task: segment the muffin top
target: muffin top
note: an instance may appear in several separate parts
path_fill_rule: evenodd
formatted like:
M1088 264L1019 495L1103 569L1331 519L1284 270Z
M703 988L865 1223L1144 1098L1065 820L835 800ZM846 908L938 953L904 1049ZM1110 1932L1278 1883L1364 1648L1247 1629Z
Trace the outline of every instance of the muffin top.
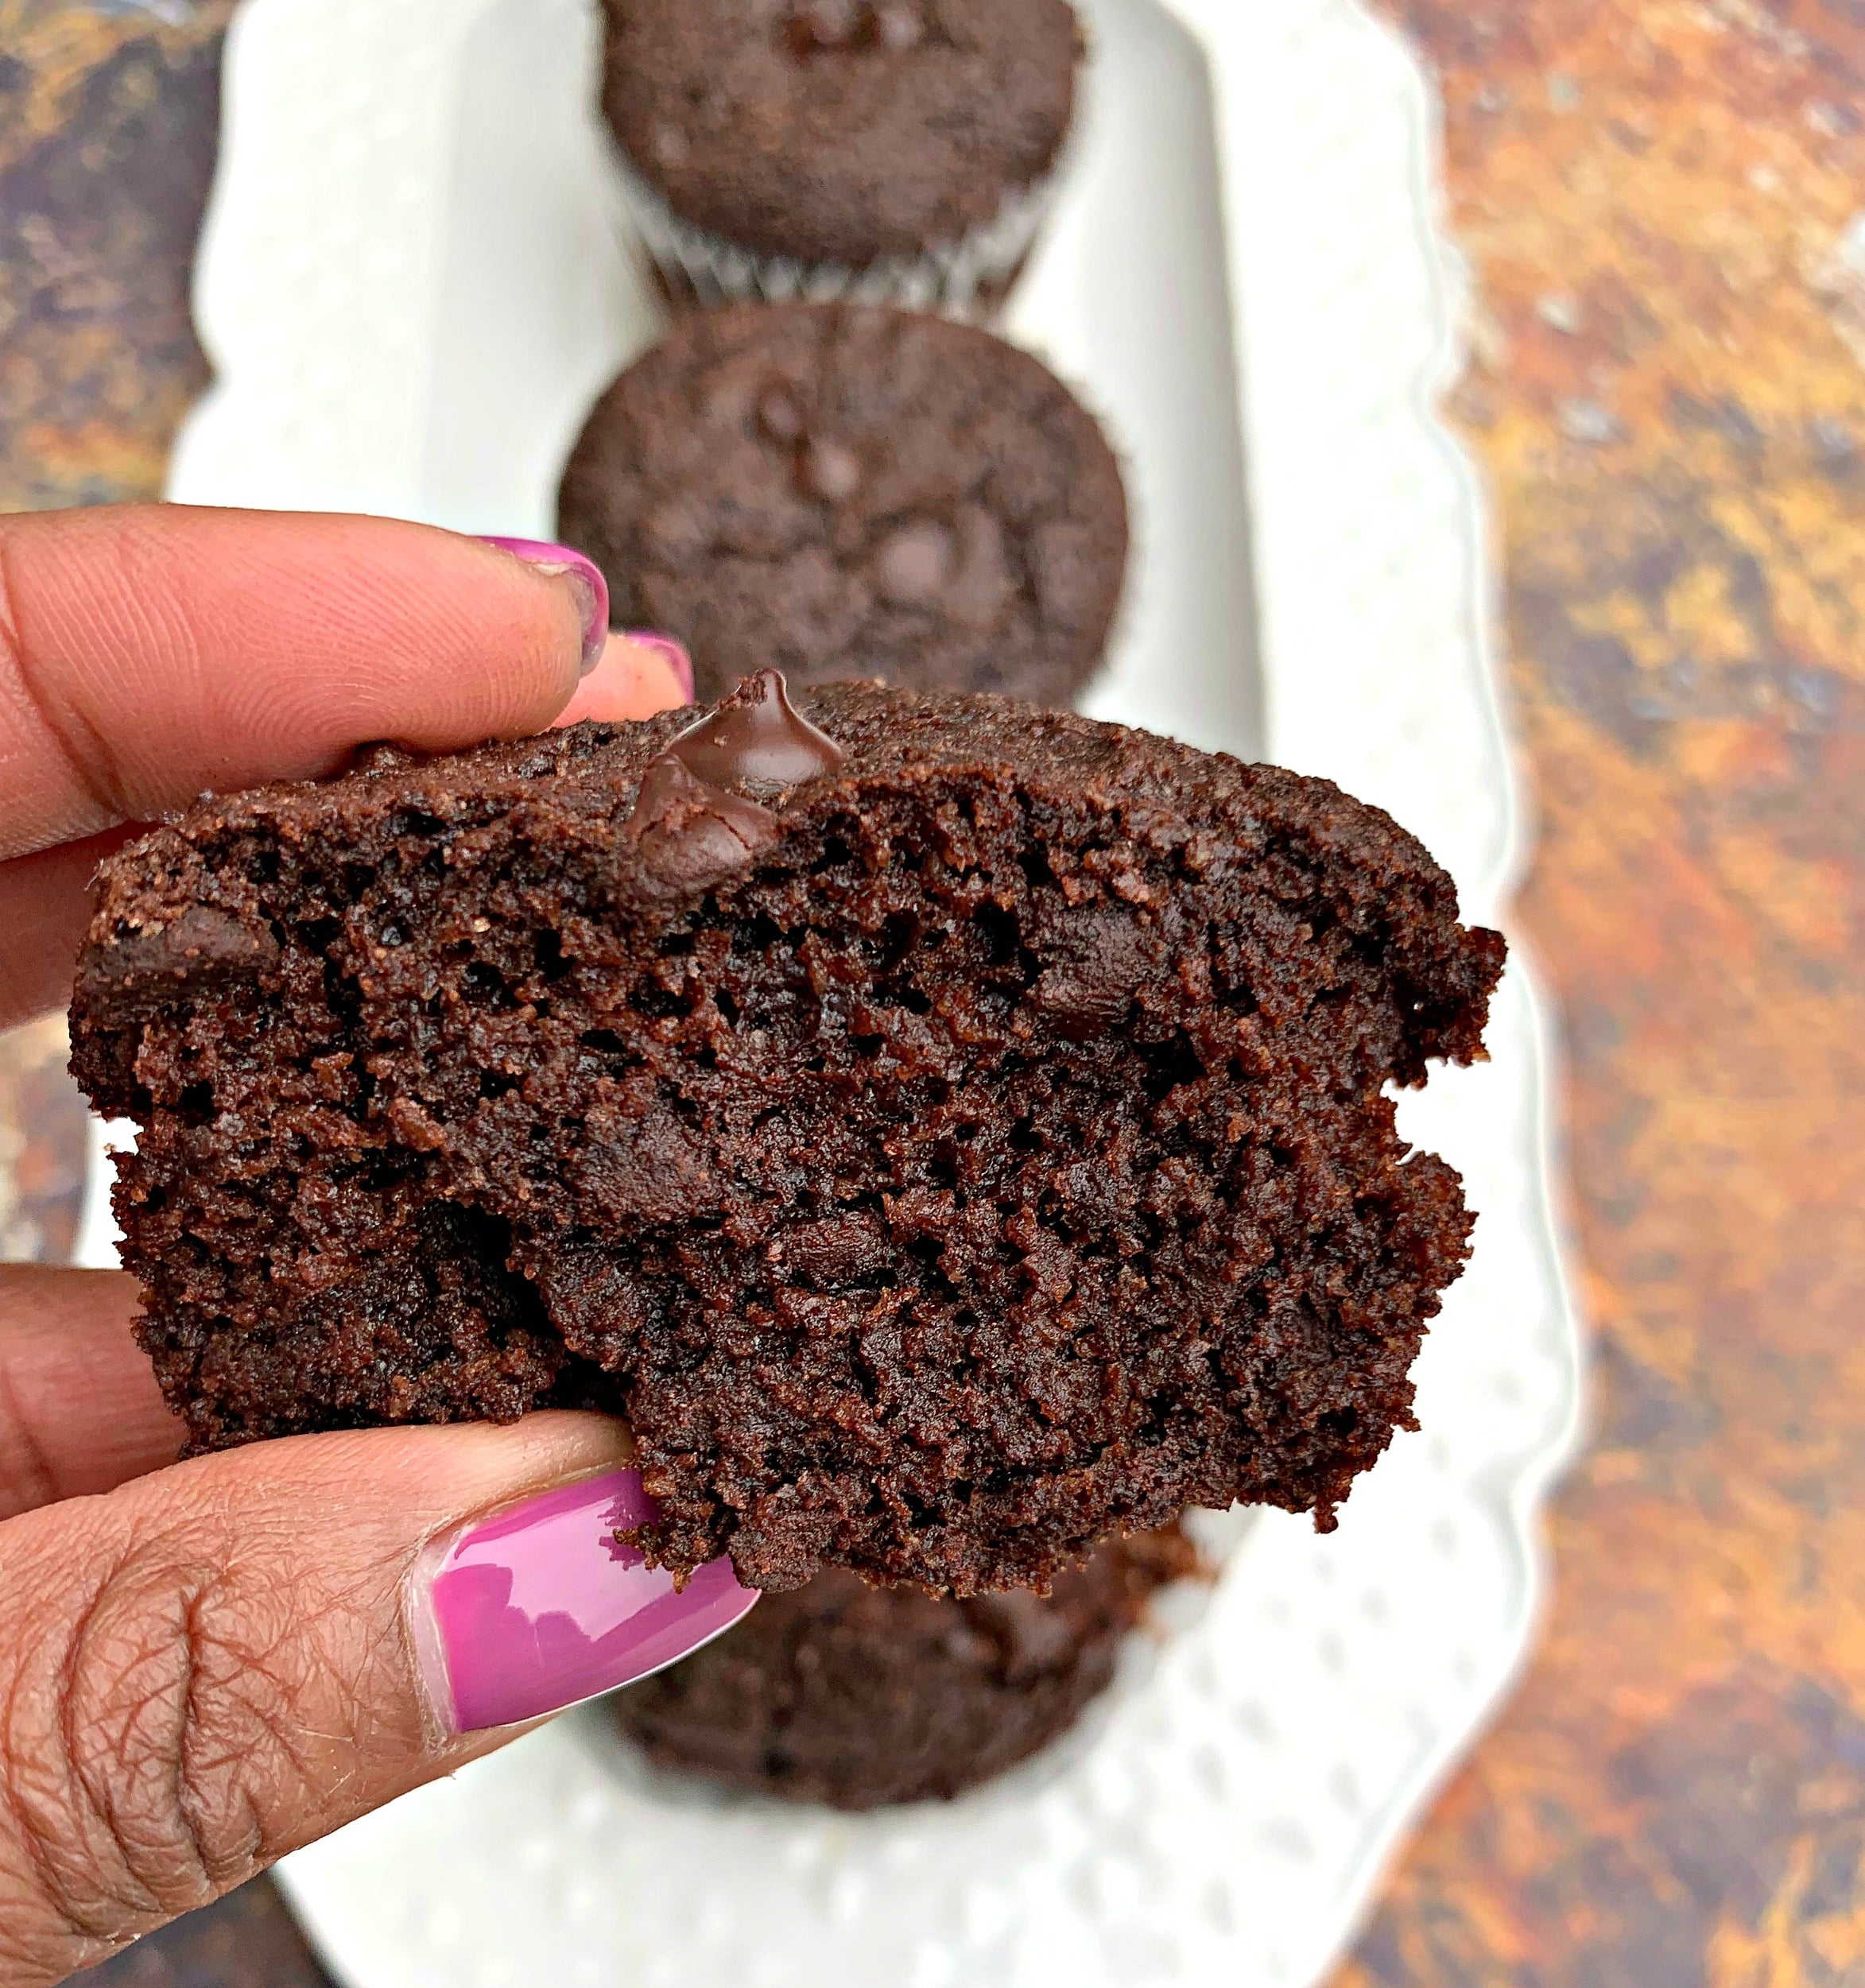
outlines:
M1196 1548L1176 1527L1106 1542L1084 1567L1060 1574L1047 1596L1020 1590L958 1600L870 1586L846 1569L829 1569L800 1591L770 1596L726 1637L613 1700L621 1726L661 1765L751 1790L852 1810L952 1796L1003 1772L1057 1736L1112 1680L1120 1646L1161 1587L1201 1572Z
M681 217L756 252L856 266L956 242L995 218L1008 196L1038 180L1053 164L1071 122L1080 39L1076 17L1064 0L606 0L608 26L603 108L629 161Z
M799 684L875 676L909 688L997 692L1054 707L1068 703L1099 661L1122 590L1127 548L1126 506L1116 459L1095 421L1037 360L984 332L942 320L867 306L749 306L690 317L620 378L599 403L573 452L563 482L558 531L603 568L618 626L661 629L688 645L701 699L720 695L740 676L774 665Z

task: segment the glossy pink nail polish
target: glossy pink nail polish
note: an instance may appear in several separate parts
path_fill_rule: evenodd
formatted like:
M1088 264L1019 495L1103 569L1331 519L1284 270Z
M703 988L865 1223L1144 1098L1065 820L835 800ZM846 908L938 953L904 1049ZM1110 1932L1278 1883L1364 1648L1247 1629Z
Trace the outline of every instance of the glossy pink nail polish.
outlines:
M601 658L608 634L609 596L607 582L599 568L584 554L569 547L552 542L494 536L483 536L482 542L506 552L548 575L566 579L576 591L583 615L582 673L586 676Z
M686 703L692 703L695 693L694 674L690 656L684 645L669 636L654 632L626 630L628 640L652 649L664 657L682 688Z
M642 1678L688 1654L739 1621L757 1601L756 1591L740 1587L727 1560L697 1569L680 1593L667 1572L647 1568L638 1551L616 1540L615 1533L652 1521L656 1509L634 1469L622 1469L549 1492L473 1524L436 1549L417 1575L411 1603L415 1635L431 1697L453 1731L475 1732L537 1718Z

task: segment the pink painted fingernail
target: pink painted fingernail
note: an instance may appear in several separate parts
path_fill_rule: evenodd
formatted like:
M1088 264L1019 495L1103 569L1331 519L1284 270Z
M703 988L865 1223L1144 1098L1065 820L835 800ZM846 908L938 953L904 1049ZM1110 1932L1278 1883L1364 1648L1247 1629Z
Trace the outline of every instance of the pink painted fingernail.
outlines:
M686 649L672 637L655 632L626 630L627 638L661 655L671 668L688 703L694 701L695 684L692 661Z
M654 1519L657 1509L634 1469L620 1469L541 1494L479 1521L429 1548L413 1583L411 1622L431 1699L453 1732L474 1732L539 1718L647 1676L692 1652L738 1622L757 1601L757 1592L739 1587L729 1560L715 1560L697 1570L679 1593L669 1573L647 1568L639 1552L614 1536Z
M505 537L482 536L482 541L522 560L544 574L567 579L576 595L583 626L582 674L587 676L601 658L608 633L609 595L606 580L599 568L583 553L561 544Z

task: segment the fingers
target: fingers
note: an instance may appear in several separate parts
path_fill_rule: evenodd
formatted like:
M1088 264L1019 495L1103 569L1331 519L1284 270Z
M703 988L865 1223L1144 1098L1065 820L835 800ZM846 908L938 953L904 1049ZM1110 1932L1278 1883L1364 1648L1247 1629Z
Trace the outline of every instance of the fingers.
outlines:
M63 1003L89 913L88 881L95 864L122 836L115 823L149 819L213 789L330 772L366 740L385 738L436 750L543 729L576 698L563 721L643 718L691 696L684 653L664 637L608 637L600 575L568 548L510 540L493 545L393 521L149 506L0 519L0 1029Z
M91 878L99 862L134 831L122 827L0 865L0 1029L61 1006L69 998L72 967L91 915ZM564 726L587 718L612 722L641 719L690 701L690 667L681 649L665 639L609 636L603 654L555 723Z
M64 1005L69 999L75 962L92 914L91 878L99 862L134 831L125 826L0 865L0 1030Z
M446 532L381 519L144 506L0 518L0 858L29 853L130 820L150 820L201 792L331 772L359 743L383 738L434 750L543 730L568 701L581 673L586 626L607 619L590 581L567 552L541 565Z
M555 722L558 727L589 719L608 722L638 719L692 701L692 668L684 649L669 638L657 635L612 634L608 637L602 657Z
M99 1498L44 1508L0 1528L0 1988L39 1988L238 1884L283 1854L511 1737L510 1725L634 1678L708 1640L751 1605L723 1563L700 1571L680 1595L613 1537L648 1516L621 1426L590 1416L537 1415L514 1427L378 1430L275 1442L176 1467Z
M136 1281L123 1273L16 1265L0 1267L0 1521L62 1499L102 1493L174 1462L181 1440L180 1425L164 1404L148 1361L133 1342L132 1327L138 1308Z

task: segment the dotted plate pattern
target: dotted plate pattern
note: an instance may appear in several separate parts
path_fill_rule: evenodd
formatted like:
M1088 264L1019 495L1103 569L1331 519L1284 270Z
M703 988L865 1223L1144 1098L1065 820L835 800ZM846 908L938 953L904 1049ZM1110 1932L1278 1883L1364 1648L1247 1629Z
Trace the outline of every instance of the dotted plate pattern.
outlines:
M708 1793L646 1769L591 1708L287 1861L281 1880L329 1965L352 1988L648 1983L685 1988L1048 1988L1054 1983L1301 1988L1319 1981L1352 1932L1395 1842L1498 1703L1529 1645L1542 1584L1536 1514L1575 1428L1581 1356L1550 1214L1546 1036L1519 945L1491 1024L1492 1061L1402 1100L1403 1128L1460 1167L1479 1217L1476 1253L1420 1358L1417 1436L1400 1437L1324 1540L1283 1513L1211 1517L1217 1585L1177 1591L1078 1733L1043 1758L960 1803L852 1819ZM615 254L622 201L587 99L597 29L583 0L247 0L229 37L223 153L197 279L196 317L218 376L181 438L170 494L184 501L380 510L474 529L541 531L567 438L643 320L640 281ZM1519 818L1487 647L1491 575L1479 489L1431 409L1458 365L1456 262L1436 234L1436 112L1413 56L1353 0L1084 0L1098 37L1136 77L1178 37L1208 74L1218 142L1209 209L1227 253L1252 527L1250 554L1267 757L1338 779L1413 827L1458 878L1468 916L1495 917L1515 875ZM1095 378L1081 330L1020 300L1013 328L1080 369L1090 401L1121 417L1119 382ZM1157 502L1143 517L1146 615L1196 581L1170 564L1190 525ZM1204 686L1180 729L1205 742L1262 749L1254 718L1216 720ZM1115 670L1094 708L1162 723L1158 685ZM475 367L472 424L439 421L468 345ZM108 1261L112 1241L99 1176L83 1250ZM1027 288L1065 314L1068 282L1045 280L1041 251ZM550 189L554 225L532 226L538 187ZM456 266L463 232L487 266Z

